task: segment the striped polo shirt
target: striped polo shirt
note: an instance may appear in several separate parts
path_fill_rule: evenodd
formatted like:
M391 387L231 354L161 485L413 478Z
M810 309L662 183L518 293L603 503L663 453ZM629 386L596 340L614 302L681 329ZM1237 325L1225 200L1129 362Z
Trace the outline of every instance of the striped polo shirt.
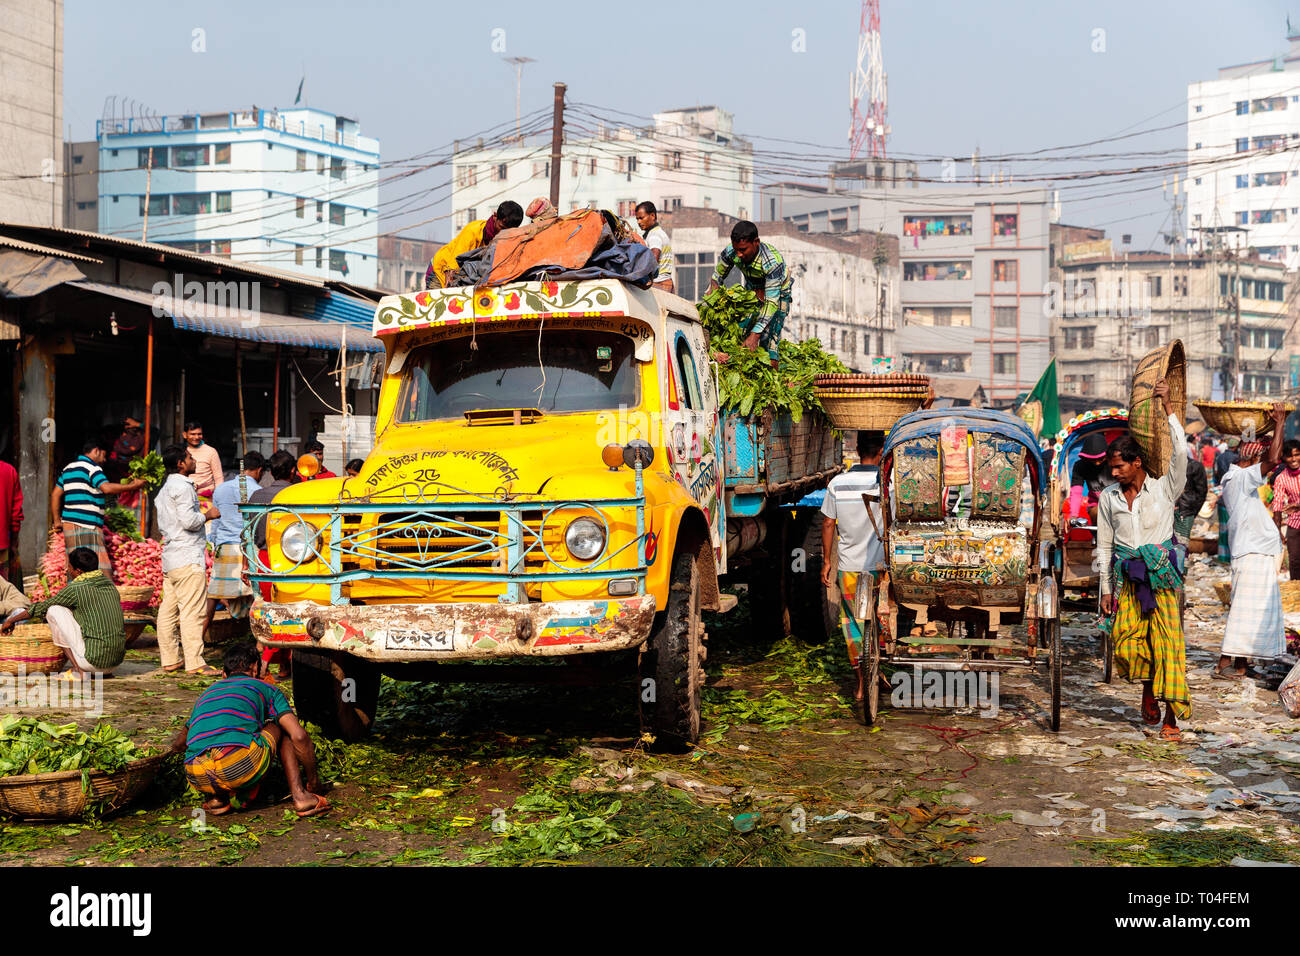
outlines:
M101 527L104 523L104 495L97 490L108 480L102 468L88 457L83 454L62 470L55 484L63 491L61 520L79 525Z
M125 628L120 593L100 569L82 573L49 598L30 607L28 616L35 621L44 620L47 610L54 605L68 608L81 630L84 643L84 658L95 668L106 670L117 667L124 660L125 646Z
M277 720L291 710L285 695L277 687L245 675L221 679L212 685L197 700L188 723L186 762L190 762L212 748L248 746L267 723Z

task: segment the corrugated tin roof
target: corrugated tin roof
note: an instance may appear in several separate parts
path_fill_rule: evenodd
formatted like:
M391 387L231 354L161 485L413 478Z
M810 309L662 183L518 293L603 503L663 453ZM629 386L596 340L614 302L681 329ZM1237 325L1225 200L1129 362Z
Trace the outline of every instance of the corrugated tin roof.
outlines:
M183 302L183 309L171 309L172 303L147 291L84 280L66 284L152 308L158 308L171 318L175 328L230 338L335 351L341 347L344 334L350 351L381 352L385 349L379 340L347 323L317 319L302 318L249 310L236 312L202 303ZM197 311L198 315L187 315L186 311Z
M83 239L89 244L98 244L115 249L154 253L164 258L199 263L215 271L235 272L258 276L286 284L321 290L325 288L325 281L266 267L239 263L226 258L189 252L165 245L135 240L93 232L57 227L36 226L28 224L0 222L0 229L7 233L19 232L28 236L40 236L46 243L61 237Z
M102 264L102 260L28 242L0 235L0 247L5 247L27 252L53 256L71 260Z
M296 313L312 319L339 322L370 332L378 303L369 302L336 291L313 297L311 306L292 310Z

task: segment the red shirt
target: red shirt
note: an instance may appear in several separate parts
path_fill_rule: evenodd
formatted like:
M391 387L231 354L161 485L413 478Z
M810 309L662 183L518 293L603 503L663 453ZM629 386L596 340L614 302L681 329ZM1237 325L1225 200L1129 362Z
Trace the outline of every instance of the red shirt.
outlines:
M1293 473L1288 468L1284 468L1278 474L1274 482L1274 495L1273 506L1275 513L1281 513L1288 504L1294 504L1300 502L1300 471ZM1284 520L1288 527L1300 529L1300 512L1294 512L1284 516Z
M1211 444L1206 444L1201 449L1201 461L1207 471L1212 470L1216 452L1215 447Z
M23 496L19 483L16 469L8 463L0 461L0 549L9 549L17 535L24 517L22 508Z

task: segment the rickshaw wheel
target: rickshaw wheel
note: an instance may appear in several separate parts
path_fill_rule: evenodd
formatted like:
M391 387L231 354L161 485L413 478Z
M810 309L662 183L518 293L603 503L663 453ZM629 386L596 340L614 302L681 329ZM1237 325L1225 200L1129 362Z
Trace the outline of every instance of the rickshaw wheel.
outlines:
M1061 627L1059 619L1045 619L1039 618L1039 632L1046 637L1045 643L1049 652L1050 687L1051 693L1050 728L1054 732L1059 730L1060 722L1061 689L1062 675L1061 644Z
M869 726L875 724L879 715L880 693L881 659L879 625L873 613L870 619L867 632L864 636L864 652L865 656L863 677L864 693L863 709L864 723Z

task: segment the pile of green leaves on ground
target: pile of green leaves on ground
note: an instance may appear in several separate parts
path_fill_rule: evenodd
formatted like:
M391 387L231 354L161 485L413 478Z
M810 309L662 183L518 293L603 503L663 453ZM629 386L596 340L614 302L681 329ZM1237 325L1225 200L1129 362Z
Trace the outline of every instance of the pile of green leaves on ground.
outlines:
M727 353L728 359L719 368L719 399L722 409L734 409L744 416L765 408L789 411L793 420L798 422L807 408L822 409L813 383L818 375L847 372L848 368L834 356L824 351L817 340L811 339L796 344L781 339L778 344L778 367L773 369L766 349L745 349L741 327L761 307L757 296L742 286L717 288L696 305L708 337L710 351Z
M89 733L79 731L75 722L57 725L35 718L7 715L0 718L0 777L74 770L82 770L83 787L89 789L89 771L94 770L113 772L143 755L129 737L115 729L106 722L101 722Z
M150 495L163 484L166 478L166 469L161 457L157 452L151 451L145 455L132 458L128 464L131 478L138 478L142 477L146 479L146 485L144 489Z
M130 540L138 542L143 540L139 530L139 520L136 514L128 509L120 507L110 507L105 512L105 523L108 530Z

